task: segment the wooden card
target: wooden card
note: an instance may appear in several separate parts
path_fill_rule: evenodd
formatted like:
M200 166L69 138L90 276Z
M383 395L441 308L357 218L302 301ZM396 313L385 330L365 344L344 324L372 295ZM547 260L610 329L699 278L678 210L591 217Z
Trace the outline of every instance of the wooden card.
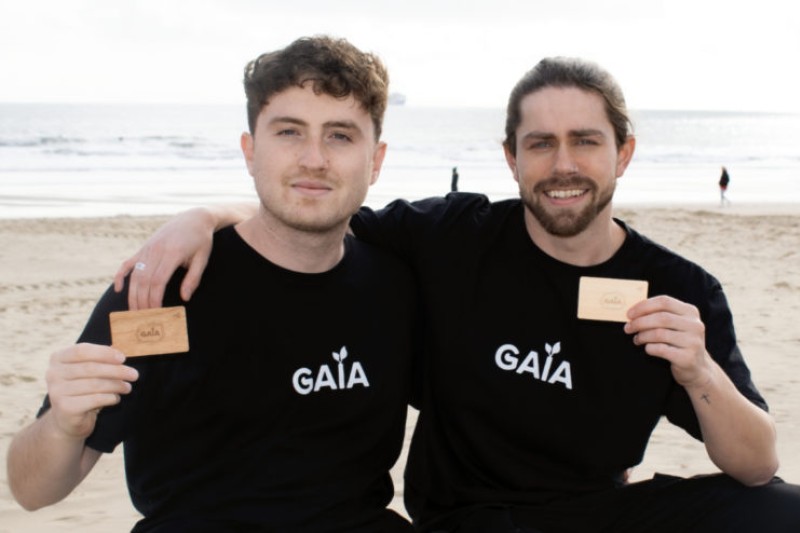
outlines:
M111 330L112 345L129 357L187 352L189 348L185 308L181 306L131 311L112 312L109 317Z
M628 322L626 314L629 308L640 301L645 300L648 294L648 281L590 277L580 277L578 304L578 318L582 319L621 322Z

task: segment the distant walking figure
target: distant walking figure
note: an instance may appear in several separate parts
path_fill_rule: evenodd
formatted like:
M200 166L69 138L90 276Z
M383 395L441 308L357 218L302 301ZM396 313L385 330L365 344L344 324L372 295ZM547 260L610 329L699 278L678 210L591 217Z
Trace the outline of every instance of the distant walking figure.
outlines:
M453 167L452 171L451 186L451 192L457 192L458 190L458 185L459 173L458 175L457 167Z
M730 204L730 201L726 198L725 194L730 181L729 175L725 166L721 166L722 170L721 175L719 180L720 196L720 205L723 206L726 204Z

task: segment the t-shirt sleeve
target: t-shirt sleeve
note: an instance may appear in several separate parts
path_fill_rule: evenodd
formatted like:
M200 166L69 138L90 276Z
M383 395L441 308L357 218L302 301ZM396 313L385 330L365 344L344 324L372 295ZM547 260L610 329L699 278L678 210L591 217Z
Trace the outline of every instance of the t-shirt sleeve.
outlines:
M703 313L703 320L706 326L706 342L708 351L731 379L739 391L753 403L768 411L767 403L756 387L752 380L750 371L738 346L732 315L727 299L719 282L712 278L707 304L707 308Z
M455 234L470 234L464 231L465 226L478 223L478 219L489 212L491 205L487 197L483 195L468 193L451 193L443 197L433 197L412 202L397 199L378 211L363 207L351 220L351 228L358 238L387 250L408 261L412 261L432 246L437 247L446 242Z
M125 364L135 367L139 373L139 378L129 394L123 396L119 404L103 408L99 413L94 431L86 440L86 445L100 452L111 453L127 436L135 428L136 414L137 410L142 408L143 384L148 381L148 375L151 371L152 363L141 360L146 358L128 359ZM111 345L111 335L109 317L110 312L127 310L127 290L128 284L126 279L125 290L119 293L115 292L113 286L108 288L96 305L79 337L77 342L104 345ZM164 306L177 305L181 302L177 297L179 283L186 271L181 270L171 280L165 293ZM42 416L50 407L49 397L46 397L36 417Z
M360 239L389 251L408 260L415 255L420 243L420 238L424 237L426 225L430 224L432 219L420 207L405 200L397 200L377 211L364 207L360 209L351 221L351 227L356 236Z

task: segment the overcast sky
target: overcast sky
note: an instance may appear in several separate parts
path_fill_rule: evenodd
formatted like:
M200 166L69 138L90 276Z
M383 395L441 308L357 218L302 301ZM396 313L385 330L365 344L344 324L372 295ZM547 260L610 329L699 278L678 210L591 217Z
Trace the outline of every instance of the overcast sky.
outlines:
M393 2L343 0L0 0L0 102L145 102L242 103L241 74L245 63L262 52L284 46L299 36L325 33L346 38L362 49L378 53L389 68L393 90L407 95L407 105L503 107L513 84L542 57L553 55L578 55L596 61L611 71L622 85L631 109L710 109L800 111L800 7L800 3L783 0L760 0L746 3L733 0L482 0L397 0Z

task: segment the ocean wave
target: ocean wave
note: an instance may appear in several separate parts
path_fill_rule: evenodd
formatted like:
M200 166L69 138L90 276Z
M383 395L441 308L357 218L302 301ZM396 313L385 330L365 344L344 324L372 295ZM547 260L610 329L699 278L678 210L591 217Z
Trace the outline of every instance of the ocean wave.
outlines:
M40 137L22 138L0 138L0 148L8 147L17 148L31 148L83 144L87 143L87 139L79 138L72 138L60 136L38 136Z
M246 171L238 143L245 116L239 107L4 105L0 104L0 197L25 197L34 204L37 197L91 197L119 190L140 195L142 204L173 193L200 203L221 197L236 179L242 195L252 194L252 182ZM719 166L725 164L732 173L731 193L750 199L772 198L777 201L800 197L800 116L665 111L636 113L637 150L619 192L638 199L701 198L708 193L716 201ZM426 196L449 191L451 167L458 165L462 189L513 196L517 194L517 185L510 175L502 150L504 110L432 109L395 106L388 111L383 135L389 147L378 184L371 194L384 198Z

